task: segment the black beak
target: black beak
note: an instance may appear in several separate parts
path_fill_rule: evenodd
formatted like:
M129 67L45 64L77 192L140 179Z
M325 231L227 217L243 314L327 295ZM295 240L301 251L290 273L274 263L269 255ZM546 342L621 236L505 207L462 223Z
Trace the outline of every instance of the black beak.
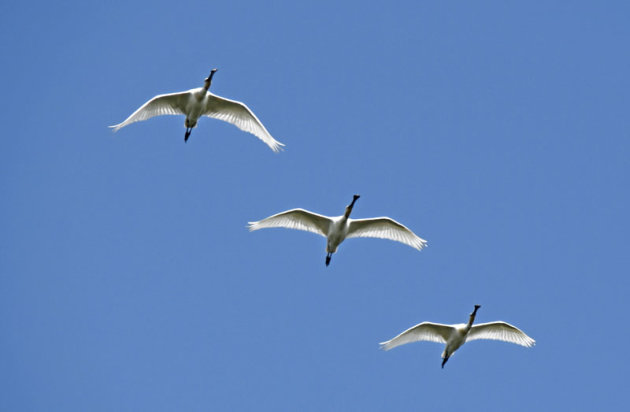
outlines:
M206 80L209 81L211 81L214 74L218 69L214 68L215 69L212 69L210 74Z
M360 196L355 194L353 197L353 199L350 205L348 206L351 208L353 207L356 201Z

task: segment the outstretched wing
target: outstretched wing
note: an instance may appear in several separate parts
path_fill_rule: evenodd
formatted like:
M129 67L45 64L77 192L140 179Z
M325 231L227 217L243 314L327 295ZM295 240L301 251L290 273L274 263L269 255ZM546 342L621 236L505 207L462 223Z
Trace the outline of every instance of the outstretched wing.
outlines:
M445 343L454 329L453 326L443 324L428 322L423 322L410 328L388 341L380 343L380 348L387 351L401 345L418 341L428 341L440 343Z
M252 231L265 228L280 227L307 231L315 233L320 235L326 237L332 220L328 217L299 208L282 212L256 222L249 222L249 230Z
M535 345L535 340L530 337L516 327L505 322L499 321L494 322L483 323L472 326L466 338L466 342L481 339L498 340L516 344L527 347L531 347Z
M243 131L251 133L260 139L270 147L274 152L278 152L284 144L279 142L274 139L260 121L248 107L244 103L220 97L208 92L208 101L203 115L225 121L234 125Z
M426 246L427 242L416 235L409 229L405 226L388 217L377 217L379 218L359 219L351 219L347 238L358 237L366 237L388 239L400 242L419 250Z
M142 121L161 115L170 115L185 114L184 111L189 92L178 92L180 93L175 93L159 95L154 97L148 101L138 109L124 121L122 123L109 127L117 131L121 128L135 122Z

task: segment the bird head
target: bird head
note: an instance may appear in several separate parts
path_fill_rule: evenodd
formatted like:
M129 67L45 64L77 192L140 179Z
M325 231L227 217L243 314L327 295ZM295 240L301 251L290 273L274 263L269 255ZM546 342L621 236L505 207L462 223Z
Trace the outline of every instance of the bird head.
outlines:
M477 309L478 310L481 306L479 305L475 305L474 308L473 312L470 314L469 321L467 325L467 327L469 330L472 325L476 316Z
M477 310L482 306L476 304L475 306L474 304L474 309L470 316L473 318L476 316Z
M349 216L356 201L356 200L360 198L360 195L355 194L354 196L353 194L353 199L351 203L346 208L345 214L346 218L349 217Z
M214 75L217 70L215 67L214 69L212 69L209 75L205 80L205 85L206 91L210 87L212 79Z

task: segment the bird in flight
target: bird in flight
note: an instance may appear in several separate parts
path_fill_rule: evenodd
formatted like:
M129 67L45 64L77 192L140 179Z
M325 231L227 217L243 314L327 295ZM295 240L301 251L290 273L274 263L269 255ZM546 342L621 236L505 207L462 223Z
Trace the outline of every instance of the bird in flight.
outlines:
M428 322L423 322L408 329L392 339L380 344L381 349L386 351L407 343L419 341L428 341L447 344L442 354L442 369L454 352L466 342L481 339L498 340L516 344L527 347L535 346L535 341L515 326L502 321L498 321L473 325L476 314L481 305L474 305L474 311L470 314L468 323L451 325Z
M355 194L351 203L346 207L344 215L336 217L329 217L302 209L293 209L279 213L256 222L249 222L249 230L252 231L265 228L278 227L308 231L315 233L327 238L327 246L326 267L330 264L332 254L336 252L339 245L347 238L366 237L388 239L400 242L419 250L426 246L428 242L415 235L410 229L388 217L382 217L363 219L351 219L350 215L355 203L360 196Z
M278 152L284 145L274 139L256 116L244 103L215 95L209 91L213 77L217 70L216 68L211 70L210 75L205 79L203 87L197 88L182 92L158 95L149 100L133 113L124 121L116 125L110 126L115 132L132 123L146 120L159 115L178 115L182 114L186 116L185 123L186 130L184 139L186 143L193 129L197 125L198 119L202 116L207 116L228 122L246 132L253 134L269 146L274 152Z

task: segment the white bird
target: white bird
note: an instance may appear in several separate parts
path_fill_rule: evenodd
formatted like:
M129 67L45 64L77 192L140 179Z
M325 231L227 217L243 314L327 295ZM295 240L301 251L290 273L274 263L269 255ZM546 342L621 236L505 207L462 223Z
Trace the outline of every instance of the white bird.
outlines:
M346 238L361 237L366 237L388 239L400 242L419 250L426 246L427 242L416 235L408 228L388 217L381 217L366 219L350 219L349 216L356 201L360 196L355 194L352 201L346 208L344 215L336 217L329 217L298 208L282 212L256 222L249 222L249 230L252 231L265 228L278 227L308 231L318 234L327 238L327 247L326 266L329 265L332 255Z
M234 125L240 129L256 136L269 146L274 152L278 152L283 144L275 140L255 115L244 103L224 98L213 94L208 91L210 87L213 75L218 70L214 68L205 80L203 87L197 88L182 92L158 95L148 101L121 123L110 127L117 131L121 128L135 122L146 120L159 115L177 115L182 114L186 115L185 124L186 129L185 142L187 142L192 130L197 124L198 119L202 116L207 116L225 121Z
M429 341L447 344L442 354L442 368L454 352L466 342L479 339L499 340L527 347L535 346L535 341L516 327L505 322L499 321L484 323L472 326L478 309L481 305L475 305L474 310L470 315L468 323L464 324L449 325L429 322L423 322L410 328L388 341L380 343L380 348L386 351L407 343L419 341Z

